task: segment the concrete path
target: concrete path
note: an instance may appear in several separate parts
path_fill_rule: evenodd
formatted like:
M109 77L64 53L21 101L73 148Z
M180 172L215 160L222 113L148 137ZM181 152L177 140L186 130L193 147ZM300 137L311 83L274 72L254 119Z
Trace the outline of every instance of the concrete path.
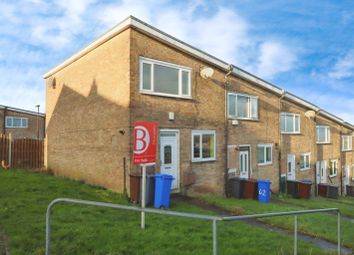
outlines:
M172 195L172 200L184 202L192 204L206 210L212 211L220 215L230 216L232 213L224 209L207 203L198 199L177 194ZM313 237L299 232L298 235L298 239L304 241L309 242L323 249L327 250L331 250L335 251L337 248L337 244L328 241L323 239ZM289 230L280 228L266 223L255 219L251 219L247 220L243 220L246 222L257 227L276 232L282 235L286 235L292 237L293 237L293 232ZM354 251L347 247L342 245L341 248L342 254L354 254Z

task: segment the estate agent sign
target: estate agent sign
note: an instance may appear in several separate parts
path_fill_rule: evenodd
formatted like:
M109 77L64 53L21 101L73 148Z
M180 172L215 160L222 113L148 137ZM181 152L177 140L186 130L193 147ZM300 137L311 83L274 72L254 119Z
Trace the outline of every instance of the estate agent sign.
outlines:
M157 136L157 123L139 122L134 123L134 141L133 164L139 164L143 165L144 164L155 163L156 159L157 141L158 137Z

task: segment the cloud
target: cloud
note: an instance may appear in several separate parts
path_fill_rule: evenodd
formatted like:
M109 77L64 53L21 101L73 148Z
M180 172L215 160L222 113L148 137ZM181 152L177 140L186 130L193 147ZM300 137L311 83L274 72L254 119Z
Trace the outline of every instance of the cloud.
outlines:
M260 47L260 53L258 59L258 63L256 73L262 77L267 78L273 78L277 74L291 70L295 65L297 58L294 52L290 48L279 42L273 41L267 41L262 43Z
M342 58L337 61L333 68L329 73L328 75L330 78L337 79L349 78L354 77L354 49L352 49Z

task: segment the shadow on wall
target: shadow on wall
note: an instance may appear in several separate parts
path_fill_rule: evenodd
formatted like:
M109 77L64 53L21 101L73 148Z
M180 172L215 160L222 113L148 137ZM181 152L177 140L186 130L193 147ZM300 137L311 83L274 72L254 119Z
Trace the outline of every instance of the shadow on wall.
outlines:
M56 87L56 90L61 89L52 113L48 112L47 123L47 133L48 149L47 147L48 168L56 174L66 176L78 180L82 180L90 184L102 186L122 193L124 186L124 169L128 168L123 165L125 156L127 164L129 161L129 114L128 109L108 100L104 97L98 94L96 81L93 79L88 97L86 97L71 89L69 84L63 84ZM48 88L48 98L54 97L51 93L52 88Z

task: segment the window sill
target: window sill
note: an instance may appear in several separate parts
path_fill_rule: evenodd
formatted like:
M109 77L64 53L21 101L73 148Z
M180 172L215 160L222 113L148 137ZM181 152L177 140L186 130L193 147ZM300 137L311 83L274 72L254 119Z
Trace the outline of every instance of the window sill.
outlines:
M329 175L330 178L332 178L337 176L337 174L333 175Z
M7 129L26 129L29 127L4 127Z
M271 162L269 163L257 163L257 166L270 166L274 164Z
M301 169L300 167L300 171L308 171L312 169L310 168L305 168Z
M281 132L282 135L301 135L301 132Z
M246 118L242 118L233 116L228 116L228 119L231 120L246 121L250 121L259 122L259 119Z
M163 97L175 98L180 99L184 99L191 100L192 98L191 96L187 96L173 95L162 93L151 92L151 91L140 90L140 93L146 95L158 96Z
M331 145L331 142L318 142L315 144L320 145Z
M216 161L215 157L214 159L192 159L192 163L198 163L211 162L215 162Z
M354 150L351 149L347 149L349 150L342 150L342 152L350 152Z

